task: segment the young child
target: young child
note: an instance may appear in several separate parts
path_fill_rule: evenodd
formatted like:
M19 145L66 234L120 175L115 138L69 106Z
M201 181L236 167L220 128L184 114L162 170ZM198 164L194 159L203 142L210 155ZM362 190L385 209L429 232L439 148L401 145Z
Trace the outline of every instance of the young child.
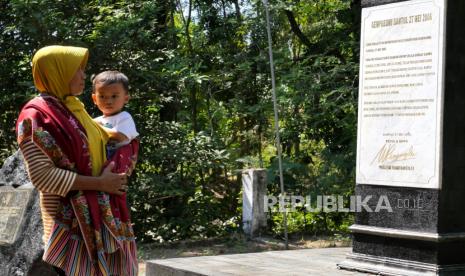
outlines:
M129 113L122 110L124 106L129 100L129 91L128 93L129 83L128 78L122 73L118 71L104 71L95 76L92 81L93 85L92 100L103 114L103 115L93 119L103 126L110 136L110 140L107 145L107 158L110 159L116 150L121 147L130 144L132 140L139 135L136 129L134 121Z
M122 109L129 100L129 88L128 79L123 73L116 71L104 71L95 76L92 80L92 99L103 115L93 119L98 123L108 132L110 139L107 145L107 160L103 167L113 163L112 173L124 173L130 177L137 161L139 146L138 133L131 115ZM127 191L128 187L127 184L122 195L110 195L109 200L115 206L127 206ZM130 218L129 208L113 208L112 212L124 218ZM137 257L133 256L134 260Z

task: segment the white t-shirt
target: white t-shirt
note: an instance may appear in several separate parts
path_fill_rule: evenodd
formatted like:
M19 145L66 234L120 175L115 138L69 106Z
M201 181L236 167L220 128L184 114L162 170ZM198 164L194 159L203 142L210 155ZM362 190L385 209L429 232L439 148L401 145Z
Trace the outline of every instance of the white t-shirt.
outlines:
M97 122L105 127L115 130L125 135L128 139L126 140L111 146L113 148L117 148L128 144L135 138L139 135L136 128L134 121L131 115L127 111L123 111L113 116L101 116L93 119Z

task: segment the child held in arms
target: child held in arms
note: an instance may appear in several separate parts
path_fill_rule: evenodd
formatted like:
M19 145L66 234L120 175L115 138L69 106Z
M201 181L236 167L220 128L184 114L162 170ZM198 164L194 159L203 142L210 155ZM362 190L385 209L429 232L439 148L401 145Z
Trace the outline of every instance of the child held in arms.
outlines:
M124 106L129 100L129 82L127 76L118 71L104 71L95 76L92 81L93 85L92 100L103 114L103 115L93 119L98 123L106 130L110 137L110 140L107 145L107 158L110 159L112 158L117 149L130 144L132 140L139 136L132 116L127 112L122 110Z
M130 176L134 168L137 161L139 145L138 133L131 115L122 109L129 100L129 84L128 79L123 73L116 71L104 71L95 76L92 80L92 98L94 102L103 115L93 119L102 126L109 135L110 139L107 144L107 164L114 163L112 171L116 173L124 173ZM127 196L126 192L129 186L125 186L125 192L121 195L111 195L110 200L116 206L127 206ZM116 208L111 211L125 218L130 218L129 208Z

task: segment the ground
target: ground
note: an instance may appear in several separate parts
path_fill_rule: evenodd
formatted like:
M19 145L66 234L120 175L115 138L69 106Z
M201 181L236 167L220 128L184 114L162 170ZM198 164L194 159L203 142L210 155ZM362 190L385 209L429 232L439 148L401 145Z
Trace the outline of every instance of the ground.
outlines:
M138 246L138 250L140 263L139 265L140 269L139 275L145 275L145 260L156 259L162 259L180 257L187 257L229 254L246 253L276 250L285 250L285 244L283 240L270 237L262 237L251 240L241 235L235 235L225 238L212 239L199 241L185 241L173 243L161 244L142 244ZM324 237L306 236L291 236L289 243L289 249L327 248L328 247L346 247L351 245L351 241L349 237L343 236Z

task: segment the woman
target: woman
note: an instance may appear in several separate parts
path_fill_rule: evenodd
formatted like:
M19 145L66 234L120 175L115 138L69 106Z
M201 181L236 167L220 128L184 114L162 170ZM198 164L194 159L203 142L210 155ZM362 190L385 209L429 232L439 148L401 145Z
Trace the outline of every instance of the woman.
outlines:
M30 101L23 107L17 122L17 137L31 181L40 192L41 208L44 230L43 240L45 244L44 261L62 270L68 275L137 275L137 265L135 241L126 204L117 198L127 191L127 173L113 173L114 162L110 164L102 171L106 159L104 147L109 137L102 128L92 120L77 96L81 94L84 88L84 70L88 57L88 49L68 46L48 46L37 51L32 60L34 85L42 93Z

